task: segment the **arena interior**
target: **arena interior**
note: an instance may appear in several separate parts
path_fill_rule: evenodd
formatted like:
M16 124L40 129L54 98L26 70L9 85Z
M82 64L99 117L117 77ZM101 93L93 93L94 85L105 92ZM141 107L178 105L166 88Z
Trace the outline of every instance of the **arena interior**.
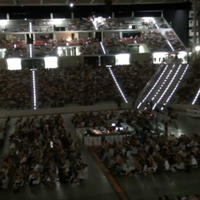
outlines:
M198 68L200 64L200 0L12 0L0 0L0 200L118 200L200 200L200 73Z

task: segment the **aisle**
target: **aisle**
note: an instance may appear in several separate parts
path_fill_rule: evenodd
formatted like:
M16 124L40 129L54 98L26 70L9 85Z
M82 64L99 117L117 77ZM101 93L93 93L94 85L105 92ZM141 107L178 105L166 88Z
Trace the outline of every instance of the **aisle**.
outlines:
M157 200L159 196L168 195L172 200L177 195L184 195L199 194L199 188L200 182L198 178L200 175L200 169L193 169L190 173L182 172L175 172L177 173L170 172L164 172L161 174L159 174L144 176L137 175L133 177L118 177L117 179L118 181L126 192L130 200Z
M2 149L1 147L0 155L1 157L7 154L8 152L9 141L9 137L14 131L14 125L16 121L16 118L12 118L9 123L10 125L9 129L4 140L4 143ZM5 119L1 119L1 123L3 121L5 121Z

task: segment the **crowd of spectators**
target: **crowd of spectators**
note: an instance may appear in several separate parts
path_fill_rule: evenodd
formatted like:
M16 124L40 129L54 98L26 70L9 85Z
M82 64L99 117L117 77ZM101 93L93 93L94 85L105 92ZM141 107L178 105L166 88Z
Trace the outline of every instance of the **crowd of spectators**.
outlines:
M136 174L144 175L148 175L154 173L169 171L174 172L182 170L189 172L193 168L199 167L200 163L199 155L200 151L200 138L198 135L194 135L191 137L184 135L178 138L174 136L170 135L161 135L143 134L139 134L123 139L123 141L116 144L111 144L105 140L102 146L97 149L97 151L101 159L114 175L119 176L119 175L132 176Z
M38 185L41 183L51 187L57 182L64 183L80 184L81 180L87 178L87 165L83 159L77 143L72 137L68 131L66 131L62 117L58 115L56 116L51 115L47 117L20 118L16 121L14 133L10 136L9 143L9 151L0 164L0 187L5 189L11 187L16 190L19 189L27 184L32 185Z
M43 70L38 70L37 75L38 101L39 107L62 107L68 104L91 105L99 102L116 101L116 99L120 98L115 85L110 74L109 73L107 68L103 67L99 67L93 66L86 65L72 68L66 68Z
M72 120L72 121L76 128L89 127L99 127L103 126L106 127L114 120L118 123L124 122L135 128L139 125L143 129L138 129L135 133L119 142L110 143L105 139L102 145L96 148L97 153L104 163L114 175L119 176L121 175L126 176L134 176L135 174L144 175L148 175L154 173L184 171L188 172L194 168L200 167L200 160L199 156L200 150L200 136L195 134L189 136L185 135L177 136L164 132L160 132L152 134L151 130L153 126L151 126L154 120L153 113L145 112L142 113L130 110L119 112L110 111L76 114ZM149 124L149 126L145 125Z
M200 74L199 70L200 62L200 57L196 57L193 61L191 61L190 67L186 76L177 92L176 97L174 100L175 103L191 104L195 97L199 89L200 85L200 78L199 80ZM198 104L199 104L199 101L195 102Z
M150 30L146 31L143 31L142 36L144 44L145 42L149 48L150 48L151 52L156 52L165 51L170 52L171 50L165 39L159 31L155 30Z
M134 39L127 40L123 39L122 40L119 38L112 38L104 40L104 44L106 48L108 54L112 54L116 55L114 54L125 53L131 53L130 49L131 48L127 45L133 43Z
M1 120L0 123L0 149L2 147L6 138L7 133L10 127L10 117L9 117L5 120Z
M101 18L100 22L99 23L97 19L97 26L99 30L114 30L125 29L129 29L129 23L128 23L126 18Z
M88 112L78 113L73 116L72 121L73 124L75 128L79 129L80 128L85 128L98 129L102 127L103 127L111 132L113 127L112 124L114 123L116 128L117 127L122 127L123 123L131 127L131 133L138 133L136 134L142 133L147 131L151 132L155 128L153 127L154 119L154 115L150 112L146 110L147 111L139 112L135 110L129 109L128 110L106 111L92 112ZM126 133L128 133L128 129L126 130L122 130Z
M73 116L72 121L72 122L76 129L77 128L82 128L89 127L93 128L99 126L99 127L102 126L106 127L108 123L110 123L109 121L117 118L117 113L113 111L103 111L101 112L90 112L78 113Z
M149 30L156 29L155 22L159 25L160 28L168 28L167 24L166 24L162 18L145 18L141 17L125 18L102 18L100 17L96 19L97 22L97 26L99 30L110 30L129 29L147 29Z
M101 47L100 45L100 41L96 39L90 39L81 44L81 54L86 55L101 55L102 53Z
M33 53L35 57L39 57L52 56L57 56L57 50L58 44L57 46L56 41L54 41L50 39L51 40L36 40L33 47Z
M0 107L6 109L20 109L31 108L31 102L32 104L31 95L32 88L31 81L31 74L30 70L15 71L1 70L0 73L0 94L1 92L0 99Z
M103 42L105 46L107 55L108 54L131 53L131 49L130 44L141 44L143 43L147 45L151 52L155 52L164 51L170 52L172 51L164 36L158 31L156 30L143 30L142 32L137 34L136 36L132 36L123 38L116 37L112 38L105 38ZM94 39L83 44L82 47L82 54L101 54L101 48L98 40ZM172 42L172 45L175 45L175 50L183 50L179 41L179 44ZM176 39L175 37L174 41L178 41L177 37Z
M142 18L102 18L99 23L97 19L97 23L98 30L136 29L141 32L141 37L129 37L132 39L128 41L131 43L146 43L149 48L152 52L157 51L171 51L169 46L160 32L156 30L154 21L146 21ZM85 39L76 40L78 39L72 39L72 41L63 41L59 40L55 41L52 36L52 38L48 40L42 40L36 39L34 42L33 55L37 57L48 56L57 56L57 47L65 45L73 46L73 45L81 47L81 53L84 55L88 55L102 54L98 39L93 38ZM38 21L38 20L32 22L34 31L38 31L42 34L44 34L46 29L50 27L53 29L49 32L55 31L63 31L72 30L76 31L87 30L94 30L91 18L84 18L82 19L71 19L61 20L59 26L53 25L59 19L45 20ZM25 34L23 39L18 39L17 41L13 41L1 38L0 43L0 47L7 49L6 53L6 57L29 57L29 48L25 41ZM129 53L130 51L129 47L127 42L122 39L115 37L109 39L105 37L105 44L107 48L107 53L111 54L120 53ZM167 31L165 35L171 43L175 50L184 50L184 47L177 37L173 31ZM158 18L156 19L161 27L165 27L163 20ZM133 25L134 19L137 26ZM64 30L60 30L60 27L65 29ZM15 28L20 28L15 25ZM27 25L28 28L28 22Z
M61 27L65 29L60 31L67 31L88 30L93 30L95 29L94 25L94 21L98 30L109 30L130 29L131 25L131 29L132 29L132 25L139 28L144 29L156 29L155 24L153 18L151 19L145 19L141 17L127 18L113 18L109 17L107 18L91 16L91 17L86 18L64 19L50 19L32 20L33 30L35 32L45 33L46 32L59 31L60 26ZM3 32L28 32L29 30L29 21L27 20L10 20L8 24L4 26L2 26L0 30ZM155 18L160 26L160 27L165 28L167 27L161 18Z
M115 73L115 74L125 93L125 94L132 100L133 104L138 97L140 93L146 85L153 75L155 73L156 69L154 65L150 63L138 64L140 63L136 63L131 67L121 67L113 68L113 70Z
M142 32L135 36L120 38L118 37L104 38L104 44L106 48L107 54L131 53L130 44L137 44L143 43L147 45L151 52L161 51L165 51L170 52L171 50L165 39L159 31L155 30L143 30ZM102 54L100 43L99 39L93 38L89 38L85 39L78 39L80 40L74 39L70 41L62 40L55 41L51 39L45 40L35 40L33 50L34 56L38 57L49 56L57 56L57 48L60 46L73 46L80 47L80 53L83 55L97 55ZM29 53L29 49L25 42L23 41L8 42L5 40L0 41L0 46L7 49L6 57L28 57ZM176 51L177 50L184 50L184 48L173 32L169 32L170 39L169 40Z
M25 44L25 40L17 39L9 40L3 37L1 37L0 40L0 48L5 49L6 49L5 56L6 57L18 57L23 58L21 57L26 57L28 56L27 45Z
M61 69L41 70L37 70L38 80L38 89L39 93L38 97L39 101L39 106L44 107L61 107L67 104L91 105L100 102L107 102L112 101L116 102L121 101L119 94L115 85L107 68L103 67L97 67L86 65L75 68L65 68ZM153 74L155 69L153 65L147 65L149 64L141 65L137 63L131 66L118 67L114 67L113 69L120 84L125 94L129 97L134 101L135 101L137 97Z
M166 37L172 45L175 51L181 51L185 50L185 48L181 42L178 38L173 31L169 31L165 32L165 35Z
M36 72L36 79L38 106L39 108L56 107L62 107L69 104L88 105L92 105L101 102L113 102L117 103L122 102L120 95L109 71L106 67L100 67L86 64L77 67L50 69L38 69ZM31 108L32 100L32 79L30 70L12 71L6 71L0 71L0 83L1 85L0 90L1 94L0 99L1 108L8 109L26 109ZM121 67L117 66L113 67L113 70L125 94L131 101L135 101L137 97L153 74L155 70L154 65L146 64L142 65L136 62L135 64Z
M94 28L94 27L89 18L85 18L77 19L78 18L74 19L66 20L65 30L69 31L72 30L93 30Z

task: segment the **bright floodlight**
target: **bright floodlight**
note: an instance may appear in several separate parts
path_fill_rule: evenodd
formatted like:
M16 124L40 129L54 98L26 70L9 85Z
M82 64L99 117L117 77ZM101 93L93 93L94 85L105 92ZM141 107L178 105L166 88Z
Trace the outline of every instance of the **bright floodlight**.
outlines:
M59 19L51 19L50 22L52 25L61 25L63 23L64 19L63 19L57 18Z
M72 8L74 7L74 3L71 2L69 5L71 9Z
M6 50L8 49L2 48L0 48L0 58L5 58Z
M46 57L44 58L45 64L45 68L58 68L58 57Z
M115 64L118 65L129 65L130 63L130 54L117 54L119 55L115 55Z
M153 22L155 22L155 19L152 17L143 17L142 20L143 18L144 22L148 23Z
M0 26L6 26L8 24L8 20L0 20Z
M197 45L195 48L196 53L197 52L200 52L200 45Z
M22 69L21 60L20 58L8 58L7 60L7 64L8 70L21 70Z
M179 51L177 56L178 56L179 59L182 59L182 63L185 64L187 63L187 52L185 51Z
M153 62L154 64L158 64L162 63L163 59L168 57L168 52L154 52L153 55Z
M57 50L57 54L58 56L62 56L63 55L63 51L62 47L58 47Z
M143 45L139 45L139 53L145 53L145 49Z
M32 22L29 22L29 32L33 32L32 26Z

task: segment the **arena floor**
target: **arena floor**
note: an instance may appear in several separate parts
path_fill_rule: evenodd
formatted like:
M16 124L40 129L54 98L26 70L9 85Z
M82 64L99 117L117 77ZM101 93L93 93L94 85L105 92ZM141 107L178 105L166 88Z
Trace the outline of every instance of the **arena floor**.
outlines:
M89 152L83 148L84 156L88 163L89 167L88 180L84 181L80 186L72 185L60 185L59 182L53 188L49 188L43 185L32 187L27 186L19 192L15 193L9 190L0 190L0 199L5 200L34 200L38 199L43 200L87 200L93 199L98 200L113 200L120 199L117 194L96 162L91 156ZM200 194L199 191L200 179L199 181L200 173L200 169L195 169L188 173L184 172L154 174L156 175L142 176L137 175L134 177L121 177L116 179L116 180L125 192L129 200L149 200L158 199L159 196L167 194L169 197L173 197L178 194L182 195L189 194ZM183 116L180 116L177 122L174 122L172 126L169 129L170 132L175 132L178 134L182 133L189 134L194 133L198 133L200 126L199 119L195 119ZM73 126L70 121L71 115L63 115L65 120L66 128L67 126L73 134L75 130ZM7 140L4 147L1 151L1 155L7 152L8 140ZM12 124L14 123L16 119L12 119ZM12 126L9 132L13 130Z

